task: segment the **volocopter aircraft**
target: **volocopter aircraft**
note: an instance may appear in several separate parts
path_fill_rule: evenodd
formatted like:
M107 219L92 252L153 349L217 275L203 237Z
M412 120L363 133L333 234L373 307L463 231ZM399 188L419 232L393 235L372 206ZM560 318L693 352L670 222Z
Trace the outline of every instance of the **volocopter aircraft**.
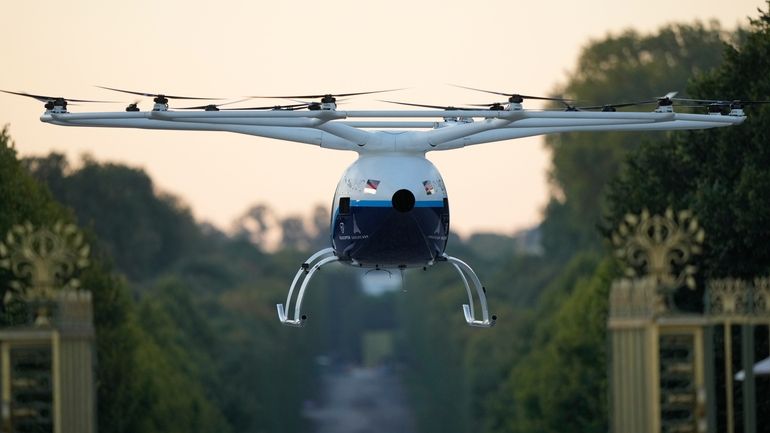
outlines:
M743 106L767 101L733 101L675 98L676 92L644 101L575 108L571 100L467 88L506 97L508 101L465 107L447 107L399 102L394 103L428 109L339 111L336 98L389 91L313 95L255 96L247 98L321 99L317 102L299 101L292 105L237 108L218 108L235 102L169 109L169 99L216 99L137 92L104 87L110 90L154 98L152 110L141 112L136 103L130 104L125 111L70 113L67 108L67 102L110 102L43 96L20 92L3 92L34 98L46 104L40 120L53 125L201 131L225 131L309 144L329 149L358 152L358 158L343 174L336 188L331 211L330 246L313 254L300 267L291 283L285 304L277 304L278 318L284 325L303 326L308 318L301 310L308 284L319 269L332 262L379 270L427 269L438 262L447 262L457 271L466 289L469 303L462 305L465 321L473 327L491 327L498 318L489 312L485 288L470 265L445 253L449 233L450 213L447 191L440 173L426 157L427 152L451 150L479 144L552 133L586 131L661 131L714 128L741 124L746 119ZM522 107L527 99L560 101L566 110L533 110ZM708 108L708 114L679 113L674 111L674 101ZM657 103L653 112L619 112L615 108ZM477 303L482 315L477 315Z

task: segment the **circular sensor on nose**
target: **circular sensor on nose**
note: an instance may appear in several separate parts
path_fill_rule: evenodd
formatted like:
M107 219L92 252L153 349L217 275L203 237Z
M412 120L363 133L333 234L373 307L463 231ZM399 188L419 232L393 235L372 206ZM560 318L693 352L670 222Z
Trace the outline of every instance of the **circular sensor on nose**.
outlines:
M413 209L415 205L415 199L414 194L410 191L406 189L402 189L397 191L393 195L392 200L392 204L394 209L400 212L407 212Z

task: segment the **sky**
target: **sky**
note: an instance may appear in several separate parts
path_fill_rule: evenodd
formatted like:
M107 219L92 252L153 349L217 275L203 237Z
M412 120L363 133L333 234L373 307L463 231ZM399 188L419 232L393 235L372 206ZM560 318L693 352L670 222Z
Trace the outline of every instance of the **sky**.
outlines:
M387 99L442 105L487 102L489 96L450 86L454 84L513 93L546 95L567 78L585 44L631 27L647 34L668 23L717 20L728 30L747 23L767 3L757 0L696 0L468 1L247 1L135 0L124 2L97 0L69 0L65 2L4 1L0 37L0 53L3 57L0 89L84 99L110 99L126 103L70 107L70 111L122 110L133 97L93 87L98 85L158 93L235 98L246 95L338 93L405 88L387 95ZM267 203L280 216L307 214L318 203L328 207L341 174L357 155L301 144L219 132L154 131L100 128L67 128L40 123L43 109L38 101L0 93L0 125L7 124L21 156L41 156L53 151L64 153L76 162L86 152L99 161L119 162L147 170L160 190L182 197L199 221L207 221L225 229L252 204ZM464 235L479 231L509 233L538 224L549 195L548 177L549 155L540 136L427 154L443 175L450 196L453 229ZM382 95L365 95L345 101L339 109L395 108L378 101ZM260 106L274 101L256 100ZM139 104L148 109L149 99Z

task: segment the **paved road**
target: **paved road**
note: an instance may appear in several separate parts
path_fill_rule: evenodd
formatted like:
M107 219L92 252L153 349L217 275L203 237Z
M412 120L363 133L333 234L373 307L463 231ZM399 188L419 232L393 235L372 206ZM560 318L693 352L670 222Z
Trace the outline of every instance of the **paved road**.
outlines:
M381 369L366 369L358 368L346 372L329 375L324 378L324 395L319 407L306 409L304 415L316 423L316 433L369 433L392 432L415 433L414 421L400 382L396 376Z

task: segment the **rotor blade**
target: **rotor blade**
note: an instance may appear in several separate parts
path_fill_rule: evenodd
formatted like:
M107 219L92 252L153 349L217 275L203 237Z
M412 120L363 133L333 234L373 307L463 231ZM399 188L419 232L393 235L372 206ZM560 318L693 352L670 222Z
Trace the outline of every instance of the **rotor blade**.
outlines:
M670 100L675 97L678 93L678 91L671 91L664 96L658 99L668 99Z
M41 102L45 102L52 101L59 99L64 100L68 102L76 102L99 103L117 103L118 101L87 100L81 99L74 99L41 95L36 95L23 92L17 92L2 90L0 92L33 98Z
M735 100L726 100L704 99L677 98L676 98L672 98L672 100L677 101L681 101L701 104L705 105L714 104L729 105L734 103L738 103L742 105L763 104L770 103L770 101L764 101L742 100L739 99Z
M462 107L446 106L441 106L425 104L410 103L394 101L384 100L378 100L381 102L410 106L429 108L433 108L434 109L451 111L452 110L476 110L473 108Z
M699 105L692 105L682 104L680 105L676 105L673 107L678 108L691 108L702 109L706 109L710 106L701 104ZM720 104L714 104L720 106L722 105Z
M159 93L150 93L133 91L114 88L102 86L94 86L96 87L109 90L125 93L148 97L155 97L162 96L168 99L196 100L221 100L222 98L195 97L183 96L178 96Z
M310 104L293 104L291 105L276 105L272 106L250 107L241 107L235 108L223 109L223 111L248 110L294 110L298 109L307 108Z
M322 98L326 96L339 97L351 96L368 94L372 94L396 91L399 90L403 90L403 87L398 89L393 89L373 91L346 93L334 94L330 93L326 94L302 95L276 96L250 96L250 98L262 98L285 99L307 99Z
M309 101L304 101L299 99L289 98L285 98L292 101L303 104L307 104L308 105L313 103L315 102Z
M191 107L175 107L172 109L177 110L186 110L205 109L211 106L215 107L219 107L234 104L245 101L249 98L245 99L218 104L209 104Z
M465 105L473 107L487 107L487 108L492 106L499 105L503 106L509 103L508 101L504 102L495 102L491 103L475 104L463 104Z
M517 96L521 97L523 99L541 100L556 101L572 101L574 100L560 97L545 97L539 96L527 95L516 93L507 93L487 90L457 85L452 84L452 86L461 88L493 94L510 97Z
M486 109L494 111L501 111L505 110L505 107L511 102L505 101L507 102L497 102L481 104L463 104L471 107L483 107ZM565 101L564 104L569 106Z
M557 97L546 97L536 96L517 94L516 94L510 96L514 96L517 95L524 99L542 100L555 101L561 102L568 101L572 101L574 100L565 98Z
M656 99L654 100L638 101L632 102L612 104L608 104L592 106L586 106L576 107L577 109L582 110L602 109L606 107L618 108L631 106L642 105L657 103L659 101Z
M679 100L679 98L673 98L679 92L675 91L672 91L661 97L653 99L620 103L609 104L590 106L577 107L577 109L591 110L594 109L617 108L627 107L632 106L639 105L643 105L655 103L660 103L664 101L669 100L667 101Z
M702 99L680 98L670 98L674 101L678 101L691 102L707 104L708 103L714 103L725 102L727 101L721 100Z
M469 87L459 85L451 84L452 86L465 89L477 91L504 96L512 96L511 94L494 91L487 90Z

